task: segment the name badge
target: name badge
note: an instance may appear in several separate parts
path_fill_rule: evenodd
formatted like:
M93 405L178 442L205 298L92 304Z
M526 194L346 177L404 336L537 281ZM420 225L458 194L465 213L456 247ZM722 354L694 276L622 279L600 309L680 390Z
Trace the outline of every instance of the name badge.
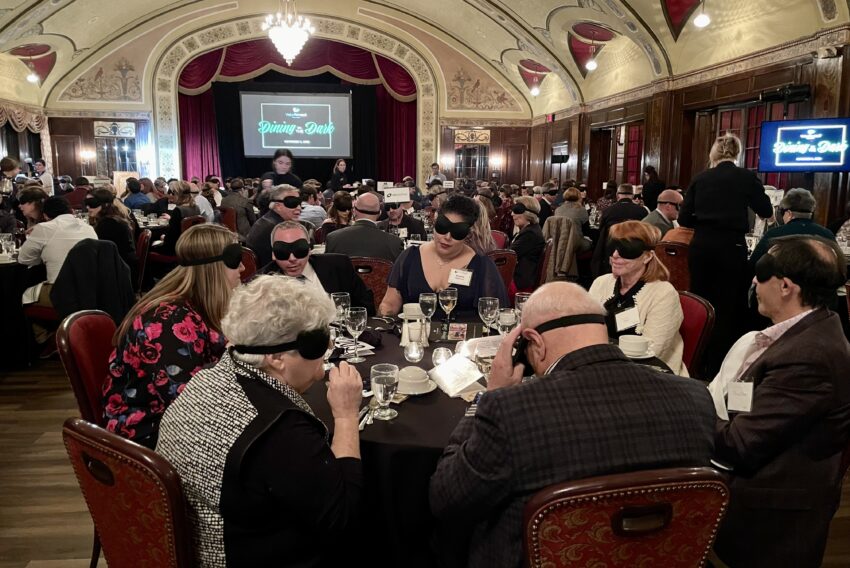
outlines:
M623 331L635 327L639 324L639 317L637 308L634 307L615 314L615 319L617 331Z
M452 284L463 286L470 286L473 274L472 270L462 269L451 269L448 281L451 285Z
M733 382L728 385L727 406L727 410L735 412L751 412L753 393L753 382Z
M408 238L408 229L406 228L399 227L398 230L398 234L399 238L404 239Z

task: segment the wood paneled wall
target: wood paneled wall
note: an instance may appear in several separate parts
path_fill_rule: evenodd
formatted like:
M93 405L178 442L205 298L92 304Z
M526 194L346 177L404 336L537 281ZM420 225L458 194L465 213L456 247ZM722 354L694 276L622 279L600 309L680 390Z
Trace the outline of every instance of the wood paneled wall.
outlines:
M530 128L524 127L489 127L491 137L489 153L489 158L500 157L503 161L500 179L501 183L510 183L520 184L529 179L529 165L531 152L530 143ZM454 158L454 128L449 126L443 126L441 136L441 159L448 157ZM457 128L469 128L462 126Z
M49 122L53 159L53 171L57 175L68 175L74 178L83 174L83 164L79 153L84 150L95 150L94 121L112 120L104 118L78 118L50 117ZM96 166L93 160L86 169L85 174L91 176L95 174ZM138 132L138 123L146 121L125 119L114 119L121 122L136 122Z

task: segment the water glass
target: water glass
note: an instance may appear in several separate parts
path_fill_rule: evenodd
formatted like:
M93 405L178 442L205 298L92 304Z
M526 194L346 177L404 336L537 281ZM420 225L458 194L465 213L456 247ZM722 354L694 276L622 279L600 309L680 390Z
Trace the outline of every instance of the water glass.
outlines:
M0 236L0 253L13 254L15 249L15 241L13 233L2 233Z
M427 321L429 330L430 328L431 319L436 310L437 302L437 294L433 293L421 293L419 297L419 302L420 308Z
M357 354L358 346L358 337L366 327L367 319L367 315L366 308L358 307L353 307L348 309L345 316L345 327L354 340L354 355L348 359L348 362L353 364L365 361L365 359Z
M440 305L446 314L446 318L445 322L447 329L450 322L450 314L457 304L458 298L458 290L452 286L438 292L438 297Z
M518 292L515 296L514 304L517 318L521 320L522 310L525 304L528 300L531 294L524 292Z
M377 364L372 366L370 371L371 389L379 405L378 409L375 410L373 417L379 420L390 420L398 416L397 410L388 408L391 401L398 388L398 376L399 370L398 366L391 364Z
M440 365L444 363L450 359L453 355L452 351L445 347L440 347L435 349L432 355L432 363L435 367Z
M517 322L517 318L515 310L510 308L500 309L498 320L498 325L500 333L504 335L510 332L511 330Z
M341 324L344 324L345 316L348 310L351 306L350 296L348 292L338 292L330 294L335 306L337 315L337 316L335 321Z
M328 361L335 348L336 340L338 333L337 328L333 326L329 326L329 346L323 358L324 362L323 367L324 371L328 371L334 366Z
M490 297L481 297L478 302L478 314L484 324L483 335L488 337L490 329L490 325L495 322L498 316L500 307L498 298Z

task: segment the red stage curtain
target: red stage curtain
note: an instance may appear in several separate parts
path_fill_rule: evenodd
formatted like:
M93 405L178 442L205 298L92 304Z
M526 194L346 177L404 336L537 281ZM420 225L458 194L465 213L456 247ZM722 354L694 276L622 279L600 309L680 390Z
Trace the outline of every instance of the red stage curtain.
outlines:
M389 181L399 181L405 176L412 176L416 179L417 109L416 102L401 102L395 99L382 85L377 85L376 90L378 117L378 179Z
M196 89L204 86L210 83L216 75L224 52L224 47L201 55L195 58L188 63L181 73L179 80L179 87L186 89Z
M379 70L388 88L395 93L396 98L407 98L414 97L416 93L416 83L403 67L391 60L376 54L375 58Z
M194 96L179 94L180 135L181 139L181 155L183 166L183 179L189 179L193 176L197 176L203 179L207 175L220 172L219 151L216 127L214 96L212 90L208 90L198 95Z

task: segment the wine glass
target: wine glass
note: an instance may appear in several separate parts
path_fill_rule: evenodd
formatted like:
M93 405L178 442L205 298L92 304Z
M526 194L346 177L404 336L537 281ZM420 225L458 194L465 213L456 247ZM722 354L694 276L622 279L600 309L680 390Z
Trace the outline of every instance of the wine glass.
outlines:
M324 362L323 369L327 372L334 366L328 361L335 348L336 339L338 335L338 331L336 327L332 326L329 326L329 347L325 354L323 358Z
M358 337L366 327L367 319L367 315L366 308L360 307L353 307L348 309L345 316L345 327L354 340L354 356L347 359L349 363L359 363L364 361L365 359L357 354L358 348Z
M452 351L445 347L440 347L435 349L432 355L432 363L435 367L440 365L444 363L450 359L453 355Z
M498 325L500 333L504 335L508 333L513 328L517 321L517 318L515 310L510 308L500 309L498 320Z
M422 360L424 353L424 349L422 342L423 329L425 326L425 321L420 319L416 319L407 322L408 341L404 348L404 356L407 361L413 363L417 363Z
M431 319L436 310L437 300L437 294L433 293L421 293L419 297L419 304L422 312L426 319L427 327L430 333L431 323Z
M522 310L525 304L528 300L531 294L524 292L518 292L515 296L514 304L517 318L521 320Z
M445 324L447 329L450 323L450 314L457 304L458 296L458 290L452 286L438 292L438 297L440 305L446 314Z
M334 302L337 314L336 321L341 324L344 322L346 313L351 306L351 300L348 292L336 292L331 294L331 297Z
M422 238L421 234L410 234L409 239L411 241L420 241L423 239Z
M398 386L398 376L399 370L398 366L391 364L376 364L371 367L370 377L371 381L371 389L379 405L378 409L375 410L373 417L379 420L390 420L396 417L398 414L396 410L388 408L389 404L397 390Z
M490 325L497 319L499 312L499 299L492 297L481 297L478 302L478 313L484 324L483 336L489 336Z

